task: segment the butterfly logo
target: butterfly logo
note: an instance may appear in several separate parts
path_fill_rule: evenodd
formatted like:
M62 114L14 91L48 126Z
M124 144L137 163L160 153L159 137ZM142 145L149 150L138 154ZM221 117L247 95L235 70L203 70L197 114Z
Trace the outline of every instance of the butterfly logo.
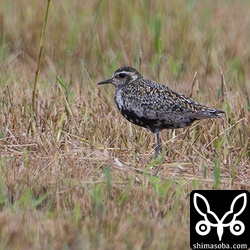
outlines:
M241 194L235 197L232 202L230 208L230 210L223 215L221 219L219 219L217 215L212 211L210 210L210 206L207 200L203 195L196 193L195 192L193 200L194 206L196 210L204 219L199 221L196 225L195 229L198 234L202 236L208 235L212 227L218 228L217 229L217 234L220 242L222 238L224 232L224 228L229 226L230 230L230 231L233 235L238 236L242 234L245 230L245 226L242 221L236 219L243 212L246 207L247 203L247 197L246 193ZM243 204L239 211L237 211L235 204L241 200L239 199L243 199ZM198 199L205 204L205 207L206 211L201 211L205 209L199 208L198 203ZM228 216L229 216L233 217L229 223L225 223L226 218L228 221ZM213 222L211 222L211 219L213 219Z

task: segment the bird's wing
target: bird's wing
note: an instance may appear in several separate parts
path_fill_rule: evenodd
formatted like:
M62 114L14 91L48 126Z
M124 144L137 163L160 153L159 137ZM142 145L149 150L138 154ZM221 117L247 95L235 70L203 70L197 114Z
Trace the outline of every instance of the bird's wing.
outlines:
M176 91L172 90L166 86L151 81L147 86L144 81L136 87L131 85L131 87L126 89L126 91L123 96L127 109L135 113L139 118L143 117L154 120L156 119L163 120L172 115L175 117L179 118L183 117L183 119L189 117L193 120L197 120L209 118L217 118L222 116L223 111L207 107L186 96L181 94Z

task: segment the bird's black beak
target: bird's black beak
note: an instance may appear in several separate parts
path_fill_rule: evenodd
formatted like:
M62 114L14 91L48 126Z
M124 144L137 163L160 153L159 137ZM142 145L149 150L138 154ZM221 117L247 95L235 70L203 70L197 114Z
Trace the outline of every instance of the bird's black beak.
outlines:
M96 84L99 85L110 84L112 82L112 78L111 78L104 80Z

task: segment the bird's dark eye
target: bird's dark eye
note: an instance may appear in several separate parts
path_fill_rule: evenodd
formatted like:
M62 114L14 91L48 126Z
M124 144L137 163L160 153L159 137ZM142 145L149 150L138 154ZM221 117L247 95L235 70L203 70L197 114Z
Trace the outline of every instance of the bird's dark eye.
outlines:
M119 76L121 78L125 78L126 74L124 73L120 73Z

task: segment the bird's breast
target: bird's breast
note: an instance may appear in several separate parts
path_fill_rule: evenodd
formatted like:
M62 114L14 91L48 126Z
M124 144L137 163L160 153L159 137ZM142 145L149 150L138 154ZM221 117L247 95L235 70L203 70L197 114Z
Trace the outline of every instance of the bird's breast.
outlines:
M123 101L122 91L120 90L118 90L115 95L114 99L117 106L120 111L123 109L124 109L124 99Z

